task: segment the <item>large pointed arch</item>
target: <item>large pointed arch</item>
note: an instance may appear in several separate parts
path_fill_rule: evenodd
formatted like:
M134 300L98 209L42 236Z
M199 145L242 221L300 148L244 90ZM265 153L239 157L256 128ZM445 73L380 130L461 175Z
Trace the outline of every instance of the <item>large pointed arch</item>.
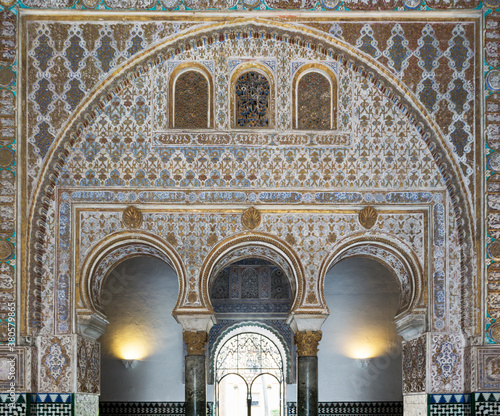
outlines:
M238 36L264 36L283 42L296 44L304 48L314 49L330 59L336 59L340 64L350 66L372 83L402 111L410 124L414 125L427 145L442 174L452 201L458 223L461 248L462 280L463 293L462 322L463 328L476 333L478 321L474 314L473 295L474 284L472 277L473 242L472 237L475 233L467 189L460 174L460 170L450 151L438 126L411 91L393 74L372 58L330 35L310 28L294 26L286 22L281 22L252 17L201 26L177 35L140 53L115 71L94 90L78 107L56 139L45 160L41 175L28 216L28 226L21 237L33 242L29 254L23 253L22 290L24 294L23 305L28 305L28 299L33 297L32 316L24 316L24 322L37 322L36 305L41 303L39 274L41 269L41 257L38 252L43 249L43 241L48 204L53 198L57 179L74 144L88 125L93 122L98 111L103 108L109 97L129 83L131 77L148 72L152 67L184 51L224 41ZM208 39L205 44L200 38Z

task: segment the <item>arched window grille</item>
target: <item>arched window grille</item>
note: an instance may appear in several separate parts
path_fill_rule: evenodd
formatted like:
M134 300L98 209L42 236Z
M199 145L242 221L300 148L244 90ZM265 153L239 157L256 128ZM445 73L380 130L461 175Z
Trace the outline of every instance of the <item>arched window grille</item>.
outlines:
M274 109L273 78L272 74L266 66L258 63L253 63L250 65L243 65L235 70L231 78L232 121L232 128L251 129L265 129L274 127Z
M255 400L253 387L256 380L262 381L262 376L266 376L269 380L273 379L279 390L279 403L276 410L268 409L270 414L284 415L284 386L285 380L284 361L281 352L275 343L262 334L250 332L244 332L235 335L225 342L216 355L214 366L216 393L216 415L225 416L220 406L224 404L219 402L219 388L224 379L234 376L238 376L243 380L246 387L247 407L247 414L251 414L252 406L259 402ZM270 385L266 388L271 390Z
M201 65L194 63L187 63L177 67L172 74L170 85L171 96L170 105L171 112L170 116L171 122L171 127L175 129L204 129L211 128L213 124L212 107L212 81L210 73Z
M314 64L309 65L304 65L296 74L294 78L293 89L293 119L295 128L301 130L334 130L336 126L337 92L337 87L335 75L329 68L324 65Z

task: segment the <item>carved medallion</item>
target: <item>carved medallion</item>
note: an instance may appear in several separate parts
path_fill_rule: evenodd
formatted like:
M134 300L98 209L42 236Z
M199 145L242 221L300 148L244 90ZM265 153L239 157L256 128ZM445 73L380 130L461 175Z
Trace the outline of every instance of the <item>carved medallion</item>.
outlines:
M208 338L206 331L183 331L183 337L184 341L187 347L187 355L205 355L205 349Z
M500 152L496 151L489 155L487 161L488 167L492 170L496 172L500 172Z
M496 241L495 241L488 246L488 252L491 258L495 260L500 260L500 242Z
M142 223L142 214L138 209L133 206L128 206L123 212L122 219L124 224L129 228L139 228Z
M248 8L255 8L259 6L261 2L261 0L243 0L243 5Z
M340 4L340 0L321 0L321 3L325 9L330 9L330 10L334 9Z
M242 222L243 226L251 230L253 230L259 226L261 222L261 215L259 211L253 207L251 207L244 211L242 218Z
M359 221L362 226L367 229L368 229L372 228L375 224L377 220L378 216L377 212L373 207L369 206L360 211L359 216Z
M4 240L0 240L0 260L5 260L11 257L13 253L13 245L9 242Z
M3 148L1 149L0 150L0 166L3 167L7 167L11 165L13 163L14 159L14 153L11 149L7 148Z
M7 68L0 68L0 85L4 87L6 87L10 85L13 81L15 76L13 71L11 69Z
M500 5L500 0L485 0L484 3L485 6L489 8L493 8L494 9L499 7Z
M319 343L322 337L322 331L302 331L296 333L294 338L297 349L298 356L317 356L318 348Z
M494 92L496 92L500 91L500 70L496 69L492 69L494 70L489 71L487 75L486 76L486 84L489 89Z
M409 9L415 9L419 7L421 5L422 1L423 0L403 0L404 6Z
M500 324L496 323L497 324L493 324L489 329L489 334L491 339L496 342L500 342Z

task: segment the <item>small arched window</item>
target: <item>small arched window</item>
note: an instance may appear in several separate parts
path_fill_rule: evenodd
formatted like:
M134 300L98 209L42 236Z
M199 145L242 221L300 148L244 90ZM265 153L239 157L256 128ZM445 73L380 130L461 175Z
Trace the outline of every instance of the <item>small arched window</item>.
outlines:
M233 74L231 85L232 85L233 115L233 127L238 128L257 129L273 127L274 120L273 113L273 86L271 81L272 77L268 69L262 65L256 66L254 66L237 71Z
M171 106L171 127L175 129L204 129L211 128L213 123L212 110L212 85L210 73L201 65L196 65L192 63L180 65L174 70L171 79Z
M301 130L334 130L336 127L336 110L337 88L335 76L331 70L323 65L304 65L297 73L294 78L294 110L293 108L294 128Z

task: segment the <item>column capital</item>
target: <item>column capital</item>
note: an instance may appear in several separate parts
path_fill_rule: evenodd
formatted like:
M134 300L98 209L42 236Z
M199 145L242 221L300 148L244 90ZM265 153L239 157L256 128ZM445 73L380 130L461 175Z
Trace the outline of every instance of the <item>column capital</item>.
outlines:
M207 332L203 331L183 331L183 339L186 344L187 348L187 355L204 355L205 353L206 344L208 340L208 336Z
M212 327L217 321L213 314L200 314L188 313L186 314L178 313L173 315L177 322L182 325L183 331L189 332L194 331L205 331L208 333Z
M301 331L296 333L294 339L299 357L304 356L317 356L318 348L319 343L322 337L322 331Z

